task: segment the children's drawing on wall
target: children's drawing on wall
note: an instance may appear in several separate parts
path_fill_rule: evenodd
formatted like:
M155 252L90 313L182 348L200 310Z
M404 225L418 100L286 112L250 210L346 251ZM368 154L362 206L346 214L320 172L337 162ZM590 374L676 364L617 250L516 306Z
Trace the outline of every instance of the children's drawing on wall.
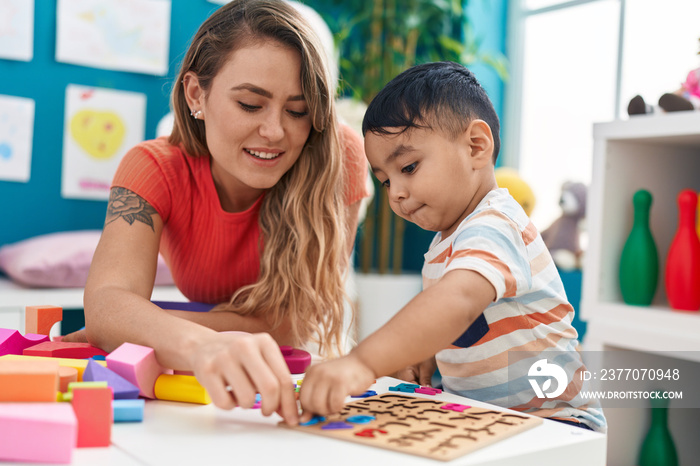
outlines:
M34 13L34 0L0 0L0 58L25 61L31 61L33 56L33 35Z
M32 143L35 103L32 99L0 95L0 180L23 182L28 182L30 178Z
M62 180L62 196L68 198L107 200L111 181L121 159L128 149L144 140L146 99L144 94L138 93L73 85L69 85L66 90Z
M104 69L139 72L158 75L167 75L168 66L171 2L167 0L122 0L118 2L111 0L58 0L57 12L56 61L70 63Z

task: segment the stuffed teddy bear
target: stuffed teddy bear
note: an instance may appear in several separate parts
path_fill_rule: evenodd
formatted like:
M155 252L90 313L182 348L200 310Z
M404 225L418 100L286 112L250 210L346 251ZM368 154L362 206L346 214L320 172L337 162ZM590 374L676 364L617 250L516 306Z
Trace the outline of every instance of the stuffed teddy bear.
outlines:
M559 203L562 210L562 215L547 228L540 233L552 256L557 267L563 270L581 269L583 254L580 238L583 230L582 223L585 218L586 206L587 188L585 184L576 182L565 182L562 187L562 191Z
M689 72L684 83L682 83L679 89L671 93L665 93L659 98L658 105L663 111L667 112L686 111L700 109L700 67ZM627 110L629 115L649 114L654 112L654 107L646 103L640 95L637 95L630 100Z

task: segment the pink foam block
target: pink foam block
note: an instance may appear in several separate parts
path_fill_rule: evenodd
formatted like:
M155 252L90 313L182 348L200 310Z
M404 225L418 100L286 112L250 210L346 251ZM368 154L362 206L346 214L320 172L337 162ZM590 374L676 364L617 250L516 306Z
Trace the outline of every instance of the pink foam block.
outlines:
M306 368L311 364L311 354L301 349L296 349L290 346L286 346L282 345L280 349L291 374L300 374L304 373Z
M139 388L120 375L108 368L104 367L93 360L89 360L83 375L82 381L106 381L109 387L113 388L114 399L135 399L139 397Z
M0 461L56 463L70 463L77 439L77 419L70 404L64 403L49 402L47 403L0 403Z
M87 343L68 342L56 341L46 341L25 349L22 354L26 355L35 356L54 357L80 359L86 359L97 355L105 357L108 353Z
M8 354L22 355L24 349L49 340L48 335L43 335L28 333L23 336L18 330L10 329L0 328L0 356Z
M154 389L156 380L160 374L173 372L164 368L156 361L154 349L130 343L124 343L106 357L107 367L124 378L131 383L139 387L140 395L151 399L155 399Z

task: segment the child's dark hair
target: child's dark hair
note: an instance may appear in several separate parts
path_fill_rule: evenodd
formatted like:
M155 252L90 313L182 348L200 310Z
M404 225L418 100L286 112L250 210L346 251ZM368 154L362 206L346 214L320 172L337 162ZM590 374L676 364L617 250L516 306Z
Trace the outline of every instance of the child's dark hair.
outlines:
M362 130L364 136L368 131L377 134L398 134L413 128L441 129L454 139L461 134L474 119L481 119L490 126L494 138L493 161L497 159L500 147L499 120L492 103L486 93L473 74L464 66L453 62L445 61L417 65L401 73L389 82L370 103L363 119Z

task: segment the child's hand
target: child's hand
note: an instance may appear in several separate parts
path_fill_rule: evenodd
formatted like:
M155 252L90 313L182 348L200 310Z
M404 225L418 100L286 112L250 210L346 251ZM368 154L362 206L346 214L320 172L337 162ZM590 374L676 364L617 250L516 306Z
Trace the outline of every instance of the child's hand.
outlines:
M435 372L437 365L434 357L432 357L418 364L407 367L397 372L394 376L399 379L403 380L410 383L415 383L424 386L430 387L432 377Z
M375 381L375 373L355 355L351 354L336 360L330 361L311 366L306 372L300 392L300 402L303 409L303 413L300 422L307 422L314 414L321 415L327 415L338 412L343 408L346 396L362 393Z

